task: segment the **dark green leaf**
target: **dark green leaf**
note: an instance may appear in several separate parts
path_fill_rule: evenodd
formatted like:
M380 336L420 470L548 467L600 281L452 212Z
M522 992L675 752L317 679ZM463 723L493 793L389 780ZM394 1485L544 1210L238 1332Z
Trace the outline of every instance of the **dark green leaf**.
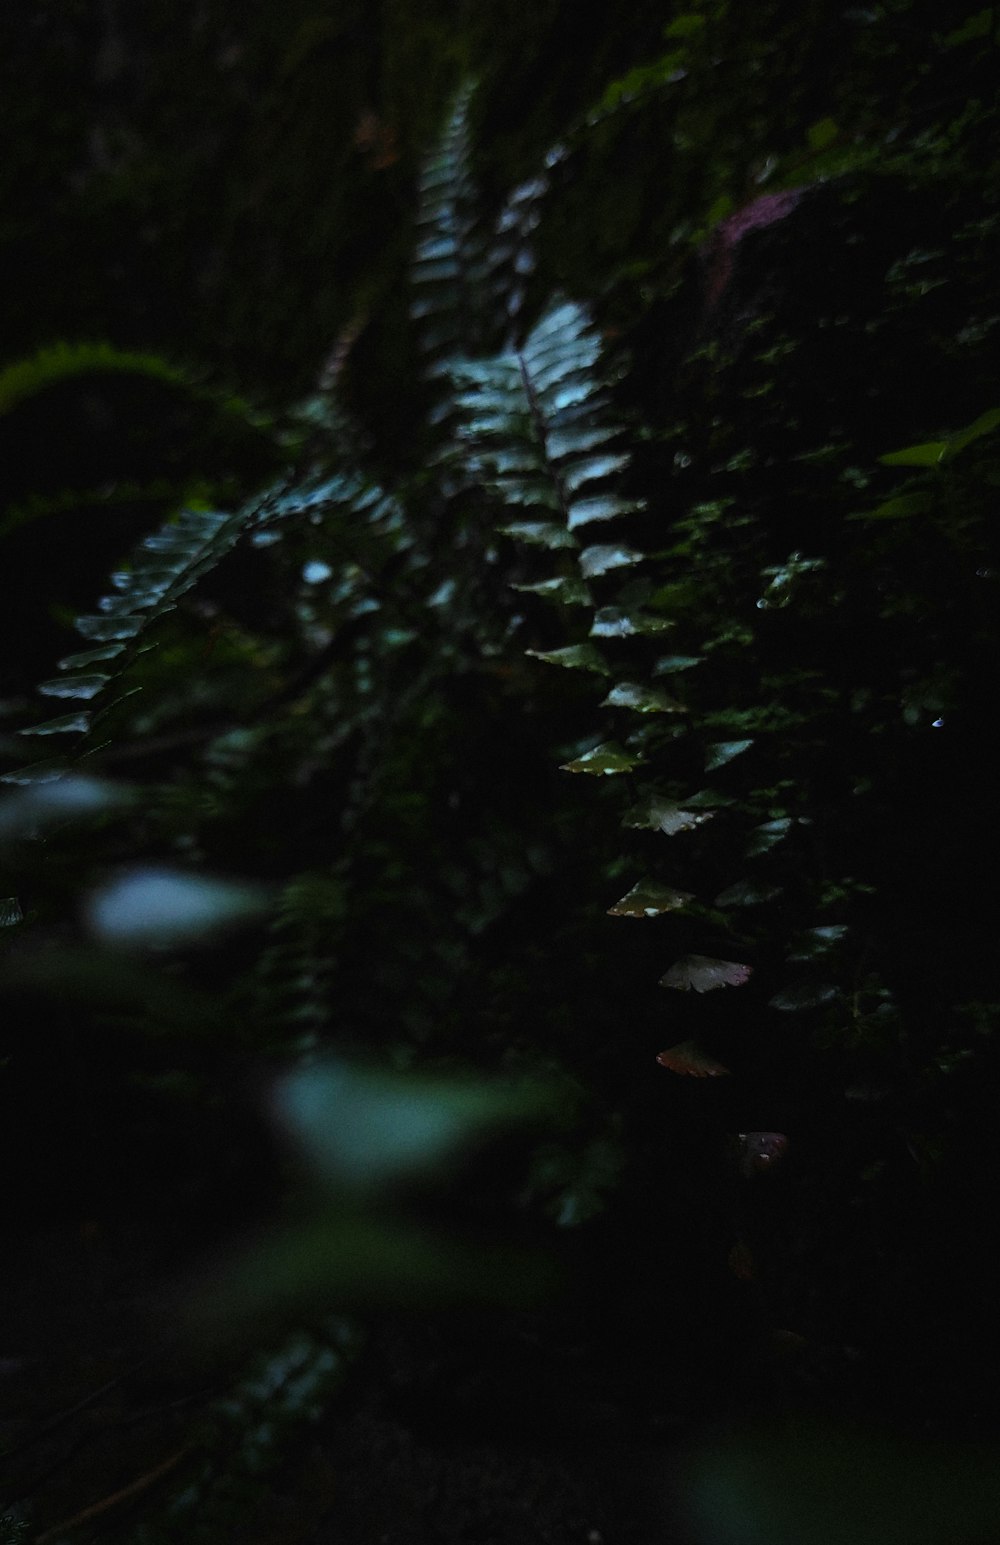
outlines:
M597 610L590 632L591 637L604 638L620 638L643 634L651 634L665 631L673 626L672 620L639 611L628 611L615 607L605 607Z
M622 683L613 688L600 706L627 708L641 713L664 712L670 713L685 712L684 705L661 690L654 688L647 688L634 683Z
M712 819L715 813L711 810L695 810L684 807L674 801L655 797L649 803L636 807L625 819L624 824L628 826L654 829L671 836L681 832L692 830Z
M750 748L754 743L752 739L743 739L710 744L706 747L705 760L705 771L712 771L726 764Z
M642 762L642 758L627 752L614 742L606 742L593 748L567 764L562 764L561 770L600 776L624 773L631 771Z
M630 891L609 909L609 915L644 918L681 909L694 899L691 894L668 887L651 880L643 880L634 885Z
M620 567L630 566L643 561L644 554L623 546L608 545L587 547L581 552L579 561L581 572L585 578L595 578Z
M593 644L583 643L548 651L526 650L528 655L550 663L568 668L585 670L606 676L611 674L610 668Z

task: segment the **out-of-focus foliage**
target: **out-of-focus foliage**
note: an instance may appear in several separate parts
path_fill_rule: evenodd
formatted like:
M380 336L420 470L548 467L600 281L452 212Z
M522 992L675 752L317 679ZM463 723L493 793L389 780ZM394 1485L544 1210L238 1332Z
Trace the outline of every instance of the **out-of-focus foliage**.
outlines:
M251 1273L237 1251L215 1311L248 1319L440 1292L514 1302L518 1260L528 1278L576 1230L588 1268L574 1308L616 1322L642 1399L693 1401L720 1376L807 1400L841 1388L997 1408L987 1376L997 1328L984 1292L997 1082L993 790L986 727L997 690L997 177L996 30L978 11L947 25L923 3L864 7L610 6L565 50L560 7L431 8L262 6L251 24L217 0L191 24L191 99L218 87L204 134L178 136L164 11L105 27L107 82L75 197L56 127L41 141L86 252L98 241L94 210L146 212L128 239L141 281L120 295L97 264L71 310L55 283L2 381L30 383L51 338L107 333L110 362L204 357L213 403L233 405L230 376L273 409L240 415L250 434L223 469L146 458L154 510L131 497L117 525L111 496L76 514L117 546L111 581L76 597L27 488L6 541L36 539L32 599L16 608L1 743L10 795L0 808L10 1154L71 1211L104 1186L120 1205L203 1206L206 1186L226 1197L254 1152L280 1198ZM26 616L48 622L37 677L54 716L33 710ZM72 8L48 24L66 63L89 23ZM25 190L14 186L7 243L23 267ZM220 323L215 353L191 310L195 295ZM795 1350L775 1373L774 1336Z
M794 1434L764 1427L757 1435L711 1446L690 1457L687 1479L688 1521L700 1545L747 1545L764 1538L781 1545L846 1545L853 1540L868 1545L935 1545L943 1539L986 1540L994 1533L1000 1510L1000 1490L992 1457L985 1445L939 1444L893 1436L874 1427L808 1425Z

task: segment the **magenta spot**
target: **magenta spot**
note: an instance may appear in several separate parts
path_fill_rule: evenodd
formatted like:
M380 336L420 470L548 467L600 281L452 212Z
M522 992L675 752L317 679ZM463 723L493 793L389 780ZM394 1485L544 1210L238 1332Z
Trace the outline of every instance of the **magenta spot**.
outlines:
M705 247L708 262L706 282L706 314L711 313L728 286L733 274L733 256L736 246L749 231L767 227L785 218L799 203L808 187L802 187L761 195L746 204L718 224Z

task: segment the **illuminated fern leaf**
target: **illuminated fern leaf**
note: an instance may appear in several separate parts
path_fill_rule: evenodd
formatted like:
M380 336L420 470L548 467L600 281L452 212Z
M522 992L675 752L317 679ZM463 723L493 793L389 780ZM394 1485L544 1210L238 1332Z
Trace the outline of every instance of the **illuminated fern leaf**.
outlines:
M511 347L485 360L455 361L451 369L460 416L457 431L469 467L499 502L550 522L555 517L568 530L630 512L636 505L608 486L608 480L626 470L627 457L614 447L619 430L607 417L607 393L600 367L600 342L583 309L574 303L561 301L543 315L520 347Z

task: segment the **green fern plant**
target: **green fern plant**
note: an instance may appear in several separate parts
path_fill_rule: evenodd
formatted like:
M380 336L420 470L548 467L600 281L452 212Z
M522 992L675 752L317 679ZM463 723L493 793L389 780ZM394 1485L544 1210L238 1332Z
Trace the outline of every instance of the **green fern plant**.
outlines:
M141 543L79 629L86 643L42 689L75 709L27 733L75 743L74 754L4 775L27 785L81 768L114 768L203 700L187 678L170 701L168 679L219 652L250 681L146 787L129 857L168 849L183 864L226 868L267 832L265 866L280 895L276 916L225 1007L269 1055L362 1047L398 1064L467 1056L472 1024L482 1065L568 1068L578 1054L573 1017L594 1000L584 1074L598 1113L564 1138L551 1139L510 1191L569 1227L597 1215L621 1177L630 1134L616 1106L647 1071L675 1145L656 1180L671 1207L710 1213L708 1252L722 1271L740 1235L740 1191L757 1158L785 1150L739 1146L738 1128L796 1117L854 1139L853 1108L889 1087L917 1110L940 1043L904 1024L878 876L867 869L872 831L891 816L899 768L959 702L968 659L930 578L918 596L894 578L900 522L915 521L943 569L961 578L986 640L992 625L973 583L987 567L993 409L955 433L884 455L884 475L844 441L801 435L787 403L817 397L806 347L749 287L716 338L705 314L692 348L654 337L652 352L676 346L671 411L636 426L629 415L643 340L626 336L610 361L594 312L534 272L533 239L562 150L514 192L491 226L480 210L471 169L470 89L454 104L421 180L411 310L428 396L425 464L390 480L330 389L308 404L297 467L234 515L187 509ZM213 585L241 552L273 565L288 628L237 622L212 602ZM874 1139L863 1132L855 1193L866 1206L868 1176L896 1170L907 1142L887 1120ZM842 1177L832 1137L800 1194L833 1196ZM710 220L699 204L675 245L686 251L731 211L721 190ZM969 474L958 518L939 466L960 453ZM674 67L664 59L637 84L661 106ZM944 1061L981 1046L979 1002ZM607 136L629 92L614 88L590 129ZM682 1162L687 1138L704 1140L706 1182ZM553 796L548 768L579 775L577 789ZM920 469L913 484L882 486L898 465ZM911 616L927 603L932 625L915 638ZM676 47L697 63L699 28ZM836 333L824 316L805 340Z

